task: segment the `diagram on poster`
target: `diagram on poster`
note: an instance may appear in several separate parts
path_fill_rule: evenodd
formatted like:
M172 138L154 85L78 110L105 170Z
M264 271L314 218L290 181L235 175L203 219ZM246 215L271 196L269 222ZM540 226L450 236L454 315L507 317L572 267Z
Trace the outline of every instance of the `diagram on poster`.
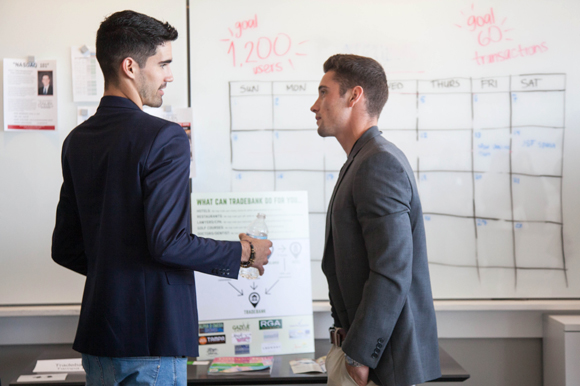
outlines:
M193 195L193 232L197 236L223 240L239 240L238 233L243 233L259 212L265 214L269 232L268 237L273 243L272 253L266 266L264 275L254 280L239 277L237 281L196 272L196 284L198 292L203 295L198 297L198 305L200 325L200 355L206 357L222 355L246 355L281 354L313 351L313 333L308 210L307 192L279 192L240 193L206 193Z

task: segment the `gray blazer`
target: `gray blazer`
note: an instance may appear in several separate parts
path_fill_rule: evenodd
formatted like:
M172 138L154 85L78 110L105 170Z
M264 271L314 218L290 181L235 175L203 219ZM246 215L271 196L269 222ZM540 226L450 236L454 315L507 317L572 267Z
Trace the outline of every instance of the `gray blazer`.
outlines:
M438 349L437 329L429 276L424 226L421 206L413 172L404 154L394 145L382 137L376 126L366 131L354 145L341 171L329 205L326 227L326 239L322 267L329 283L329 293L335 325L347 329L348 333L342 348L351 358L370 367L370 379L381 385L409 386L441 377Z

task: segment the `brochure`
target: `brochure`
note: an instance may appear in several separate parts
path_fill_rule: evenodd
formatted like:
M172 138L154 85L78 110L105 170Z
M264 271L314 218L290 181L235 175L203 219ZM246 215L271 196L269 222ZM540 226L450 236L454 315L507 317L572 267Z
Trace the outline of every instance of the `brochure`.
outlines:
M294 374L310 373L314 372L325 373L326 369L325 365L326 355L315 360L311 359L304 359L294 360L290 361L290 365Z
M250 373L253 375L260 373L268 374L271 372L273 361L273 356L269 356L267 357L218 357L214 359L208 371L209 375L240 373Z

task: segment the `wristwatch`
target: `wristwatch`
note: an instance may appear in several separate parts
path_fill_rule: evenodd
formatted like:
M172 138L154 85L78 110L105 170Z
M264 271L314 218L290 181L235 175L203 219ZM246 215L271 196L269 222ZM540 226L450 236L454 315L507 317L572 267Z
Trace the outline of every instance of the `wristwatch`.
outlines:
M347 355L345 353L345 357L346 363L350 366L355 367L359 367L364 366L364 365L358 362L351 358Z
M255 251L254 247L252 243L248 241L250 245L251 251L249 260L246 262L241 262L240 265L243 268L247 268L251 267L255 259Z

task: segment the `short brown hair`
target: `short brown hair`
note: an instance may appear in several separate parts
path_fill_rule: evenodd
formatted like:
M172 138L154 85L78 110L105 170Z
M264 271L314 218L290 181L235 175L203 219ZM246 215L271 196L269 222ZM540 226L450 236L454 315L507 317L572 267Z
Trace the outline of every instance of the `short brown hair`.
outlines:
M168 41L175 41L178 36L177 30L167 22L165 23L143 14L127 10L114 13L105 19L101 24L97 32L96 47L96 56L104 76L105 86L118 83L118 70L121 63L126 57L132 57L138 64L140 68L144 67L148 58L156 53L157 47Z
M335 71L334 80L339 83L341 96L348 90L358 86L362 87L365 93L367 101L367 111L370 116L374 117L378 117L387 101L388 97L388 88L386 75L383 68L377 61L372 58L349 54L336 54L327 59L323 66L324 72Z

